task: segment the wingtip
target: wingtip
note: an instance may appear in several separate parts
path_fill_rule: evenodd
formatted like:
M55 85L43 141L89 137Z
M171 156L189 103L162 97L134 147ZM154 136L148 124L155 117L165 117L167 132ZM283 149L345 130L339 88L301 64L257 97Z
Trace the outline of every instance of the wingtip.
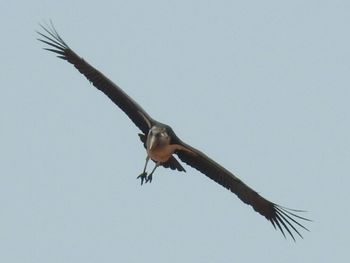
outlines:
M296 237L292 234L297 234L300 238L304 239L304 238L300 232L300 229L303 229L309 232L311 231L309 229L299 222L296 220L298 219L306 221L313 221L309 219L298 215L297 216L296 212L300 212L305 210L290 209L286 207L281 206L274 204L275 215L272 219L271 217L270 220L273 224L276 223L279 229L286 238L284 231L283 233L283 229L287 231L290 237L296 242Z

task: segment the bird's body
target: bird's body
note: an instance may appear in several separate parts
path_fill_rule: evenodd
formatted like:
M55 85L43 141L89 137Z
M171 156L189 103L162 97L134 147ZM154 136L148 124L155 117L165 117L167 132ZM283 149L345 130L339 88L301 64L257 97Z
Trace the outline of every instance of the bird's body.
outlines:
M143 173L138 176L141 180L141 185L144 181L151 182L153 173L157 167L161 166L175 170L182 171L186 171L174 156L175 154L180 160L196 169L235 194L245 203L252 206L254 210L261 214L267 219L285 235L284 230L286 230L294 240L293 231L302 237L296 226L308 230L296 220L309 220L296 214L302 211L288 209L278 205L264 198L234 175L229 171L202 152L185 143L178 138L170 126L161 123L155 120L138 104L131 98L119 87L80 57L65 43L52 25L50 26L41 28L47 33L45 34L38 32L42 38L40 40L50 47L45 49L58 54L58 57L63 59L74 65L95 87L107 95L118 107L124 111L127 115L142 132L139 136L144 145L147 153L146 162ZM149 159L155 161L155 167L148 176L146 170Z
M146 147L148 156L155 162L164 163L169 160L169 159L175 151L176 149L174 145L170 145L170 138L171 137L167 136L165 128L162 128L158 126L152 126L147 136Z
M152 126L147 136L146 147L148 155L153 161L163 163L167 162L172 156L176 150L182 150L186 151L191 152L190 150L178 144L171 144L171 139L167 130L167 126L158 124Z
M157 138L152 137L148 136L147 142L148 142L152 143L152 147L147 144L147 153L150 158L151 159L156 162L163 163L164 163L170 159L170 158L178 147L177 145L170 145L170 144L165 142L165 143Z

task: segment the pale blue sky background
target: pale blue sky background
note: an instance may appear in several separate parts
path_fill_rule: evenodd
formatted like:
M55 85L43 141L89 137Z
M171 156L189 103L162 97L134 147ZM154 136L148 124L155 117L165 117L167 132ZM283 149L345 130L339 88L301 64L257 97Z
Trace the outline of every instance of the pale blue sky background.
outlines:
M350 238L349 224L350 96L350 1L118 1L4 1L0 3L1 46L0 57L1 86L0 105L0 262L224 262L343 262L347 261ZM306 216L315 220L309 227L312 232L303 232L305 238L295 243L285 239L263 218L229 192L188 166L186 174L163 169L158 170L151 185L140 186L136 178L144 164L145 152L137 136L138 130L120 110L101 93L93 88L72 66L42 49L43 45L36 40L38 23L52 19L61 35L74 50L107 75L133 97L155 118L172 126L179 136L218 161L267 198L289 207L309 210Z

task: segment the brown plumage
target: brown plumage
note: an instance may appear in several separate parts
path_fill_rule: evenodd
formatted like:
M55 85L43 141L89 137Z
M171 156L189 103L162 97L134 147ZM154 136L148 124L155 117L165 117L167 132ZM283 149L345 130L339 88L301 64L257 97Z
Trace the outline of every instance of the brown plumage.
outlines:
M134 123L144 134L138 134L146 149L146 141L152 126L164 127L171 139L170 144L175 150L174 154L178 156L180 160L196 169L235 194L245 203L253 207L255 211L262 215L271 222L273 226L281 231L285 237L285 231L295 240L294 234L301 236L298 228L308 229L296 220L302 220L311 221L296 214L303 211L289 209L278 205L265 199L230 172L203 153L180 140L169 126L156 121L119 87L100 72L75 53L61 38L51 23L48 27L41 26L45 33L37 32L43 38L37 39L49 46L46 50L56 53L58 57L71 63L82 74L98 89L108 96L117 106L123 110ZM185 170L172 154L166 162L160 163L163 167L185 172Z

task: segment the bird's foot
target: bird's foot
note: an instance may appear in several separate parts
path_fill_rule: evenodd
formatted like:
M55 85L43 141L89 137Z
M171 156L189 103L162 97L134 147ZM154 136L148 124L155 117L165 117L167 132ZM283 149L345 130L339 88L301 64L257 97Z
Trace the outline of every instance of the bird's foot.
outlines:
M148 177L146 179L145 183L149 182L150 184L152 181L152 174L148 175Z
M147 172L144 172L140 174L137 178L138 180L140 177L141 181L141 185L143 185L144 180L147 184L148 180L147 175Z

